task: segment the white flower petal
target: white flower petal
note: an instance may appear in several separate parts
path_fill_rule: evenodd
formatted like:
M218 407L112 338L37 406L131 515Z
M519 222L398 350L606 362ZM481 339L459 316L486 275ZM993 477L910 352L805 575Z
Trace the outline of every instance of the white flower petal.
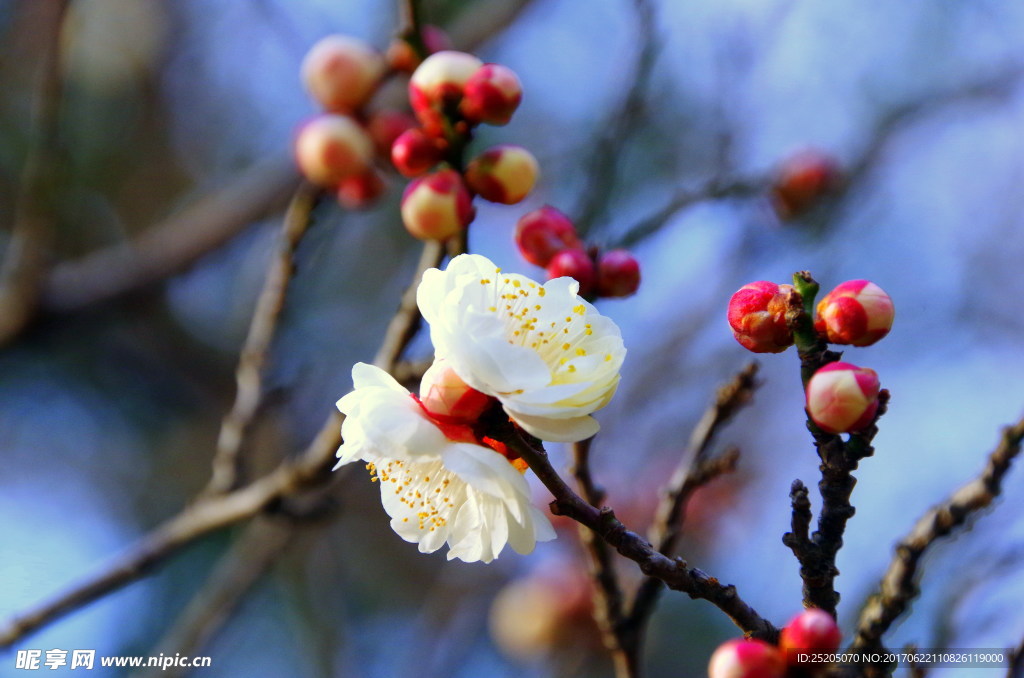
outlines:
M562 419L532 416L510 411L506 407L506 411L512 419L530 434L542 440L554 442L577 442L594 436L600 430L600 425L596 420L589 416Z

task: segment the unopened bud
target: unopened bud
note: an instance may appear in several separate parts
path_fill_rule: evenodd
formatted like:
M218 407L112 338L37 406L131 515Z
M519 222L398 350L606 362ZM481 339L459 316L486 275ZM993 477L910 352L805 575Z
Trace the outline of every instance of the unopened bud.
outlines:
M486 64L476 71L465 83L463 99L460 109L464 117L471 122L495 125L506 125L522 100L522 86L515 72L504 66L496 64Z
M574 225L566 215L551 206L544 206L525 215L519 219L515 233L515 241L522 256L529 262L537 266L546 267L554 256L563 250L570 249L583 251L584 247L577 234Z
M352 210L365 209L373 205L383 193L386 187L384 182L375 169L369 168L359 174L347 177L339 183L336 196L340 204L346 208Z
M392 147L396 139L404 132L415 127L417 123L414 117L408 113L391 109L385 109L376 112L371 115L367 123L367 129L378 154L386 157L390 155Z
M420 128L413 128L402 133L395 141L390 150L393 165L402 174L407 177L415 177L427 172L440 162L442 158L442 153L435 139L427 135Z
M295 143L295 157L299 169L310 182L327 187L334 187L345 178L362 172L371 160L373 150L371 141L360 125L348 116L333 114L324 114L313 118L302 126L298 132Z
M420 400L422 405L431 415L448 423L469 424L475 423L479 418L493 403L494 399L474 389L464 382L442 358L435 361L424 374L420 388Z
M777 648L762 641L754 639L737 639L728 641L719 646L713 654L709 662L708 673L709 678L782 678L786 672L786 665L783 657Z
M818 303L815 321L815 329L832 343L865 346L873 344L888 334L894 319L894 306L890 297L877 285L866 280L855 280L842 283L830 292Z
M728 321L737 341L750 351L757 353L779 353L792 345L794 340L785 318L793 288L789 285L778 285L769 281L757 281L744 286L731 297L728 308Z
M836 188L840 180L840 171L834 160L829 156L818 151L808 150L795 155L786 160L779 169L772 190L772 195L775 208L780 218L789 219L798 216L813 206L815 202Z
M809 608L796 615L780 633L780 651L789 663L795 663L797 652L833 652L838 649L841 641L841 632L834 618L826 612L817 608Z
M486 200L503 204L515 204L523 200L534 187L539 171L538 163L532 154L524 148L511 145L501 145L487 150L469 164L465 176L470 188Z
M457 171L448 169L433 173L417 179L410 183L404 192L401 204L401 215L406 229L415 237L426 240L445 240L464 229L472 220L474 213L470 195Z
M580 250L566 249L555 255L548 264L547 271L549 279L566 276L573 278L579 283L579 294L586 297L593 291L596 278L596 268L594 262L588 254Z
M482 62L475 56L460 51L446 50L429 56L414 72L409 83L409 91L410 103L414 112L429 134L438 135L443 131L442 122L447 108L458 105L463 95L464 86L472 74L482 66Z
M330 35L317 42L305 57L301 69L301 76L306 88L318 103L330 112L350 112L362 106L373 92L385 69L384 59L376 50L358 39L341 35Z
M833 362L819 369L808 382L806 390L806 404L808 413L815 424L825 432L834 434L858 431L870 425L877 412L880 386L877 374L874 370L843 362Z
M619 249L606 252L599 257L597 267L597 287L599 296L608 297L628 297L636 292L640 283L640 270L639 263L629 251Z

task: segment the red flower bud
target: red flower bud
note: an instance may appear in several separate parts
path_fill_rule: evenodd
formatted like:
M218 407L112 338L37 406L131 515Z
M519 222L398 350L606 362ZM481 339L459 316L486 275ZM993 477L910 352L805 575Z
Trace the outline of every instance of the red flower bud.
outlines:
M446 423L463 424L473 424L494 403L494 399L474 389L465 383L442 358L434 362L424 374L420 388L420 402L430 415Z
M521 146L503 145L489 149L472 161L466 171L465 178L471 189L485 199L494 202L504 204L514 204L522 201L534 187L539 170L537 162L533 155Z
M448 169L429 174L415 180L408 185L403 195L401 205L401 215L407 230L415 237L422 239L446 240L468 226L474 215L471 197L460 176L456 171Z
M387 61L393 69L405 73L411 73L419 66L422 61L404 38L396 38L389 47L387 53ZM431 25L422 25L421 34L428 54L452 49L453 45L447 33L437 26Z
M372 114L367 124L367 129L376 149L378 154L387 157L390 153L395 140L404 132L415 127L417 123L413 116L405 112L389 109L385 109Z
M513 70L497 64L486 64L475 72L467 81L464 88L464 95L460 110L465 118L474 123L486 123L494 125L506 125L522 100L522 85Z
M762 641L751 639L737 639L728 641L719 646L713 654L709 662L708 673L709 678L781 678L787 673L784 658L777 648Z
M340 35L332 35L324 38L314 45L305 57L301 69L302 79L307 89L317 102L330 112L349 112L362 106L373 92L385 69L383 57L370 46L357 39Z
M602 254L599 258L597 266L597 284L599 296L608 297L628 297L636 292L640 283L640 269L638 261L627 250L612 250Z
M781 632L779 649L789 663L795 663L797 652L833 652L838 649L841 641L841 632L835 620L831 615L821 609L811 608L803 611L794 617Z
M793 335L786 323L785 315L788 308L790 295L794 293L791 285L780 285L767 281L757 281L744 286L731 297L728 308L728 321L737 341L750 351L757 353L779 353L793 344Z
M376 170L369 168L363 172L343 179L338 186L337 193L337 199L343 207L354 210L365 209L373 205L383 193L386 187Z
M772 190L773 201L777 213L781 219L794 218L807 210L819 199L836 188L840 180L840 171L834 160L829 156L818 151L808 150L790 157L779 168Z
M392 163L399 172L405 176L412 177L418 176L430 170L442 160L442 153L435 139L425 134L421 129L413 128L402 133L395 141L391 148L391 155Z
M880 386L877 374L874 370L843 362L833 362L819 369L808 382L806 390L806 402L807 410L814 423L825 432L834 434L861 430L871 424L877 412Z
M584 296L589 295L594 287L596 276L596 267L590 256L581 250L571 249L565 249L554 256L550 261L547 267L548 279L566 276L574 278L579 284L579 295Z
M335 114L323 114L310 120L299 129L295 142L295 159L300 170L309 181L322 186L335 187L343 179L360 173L366 168L372 157L372 142L359 124L349 117Z
M890 297L877 285L866 280L855 280L842 283L830 292L818 303L815 321L815 329L832 343L865 346L873 344L889 333L894 317L894 306Z
M583 251L584 245L580 240L570 219L560 211L550 206L544 206L521 217L516 225L515 240L521 254L527 261L537 266L546 267L555 255L566 249Z

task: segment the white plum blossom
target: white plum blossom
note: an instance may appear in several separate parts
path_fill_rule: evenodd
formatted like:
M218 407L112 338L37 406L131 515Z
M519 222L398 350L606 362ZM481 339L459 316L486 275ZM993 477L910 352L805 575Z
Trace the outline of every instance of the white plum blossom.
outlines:
M437 359L444 359L469 386L500 401L509 417L531 434L545 441L576 442L596 434L600 425L589 415L607 404L616 390L621 366L626 353L618 326L578 295L579 283L568 277L555 278L542 285L522 275L504 273L484 256L467 254L455 257L444 271L433 269L426 271L418 288L417 303L428 324Z
M432 417L414 396L383 370L360 362L352 370L354 390L336 403L346 417L342 425L343 444L338 451L338 467L362 459L380 486L382 502L396 533L407 541L418 543L420 552L432 553L448 542L448 559L489 562L498 556L507 542L517 553L531 553L537 541L553 540L555 534L546 516L531 503L531 492L523 475L526 465L474 440L469 426L446 424Z

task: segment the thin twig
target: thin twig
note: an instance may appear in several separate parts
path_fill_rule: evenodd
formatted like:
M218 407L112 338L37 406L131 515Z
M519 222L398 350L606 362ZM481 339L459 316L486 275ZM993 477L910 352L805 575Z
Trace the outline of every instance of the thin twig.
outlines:
M192 656L199 654L213 636L234 613L244 597L259 581L294 540L298 533L297 526L281 516L259 517L249 524L218 563L214 571L190 602L171 630L157 648L151 652L151 657L160 654L171 656L177 654ZM162 676L184 676L189 670L172 667L139 672L139 678Z
M410 47L420 59L425 59L429 54L422 35L422 26L421 9L419 0L400 0L399 4L400 14L398 36L407 42Z
M34 314L39 301L40 283L45 273L45 252L53 236L55 218L52 192L58 149L58 120L62 88L59 47L67 4L65 0L38 7L48 25L39 30L45 37L35 58L37 66L36 87L33 93L29 138L30 144L20 179L15 205L14 225L0 267L0 345L9 341L26 326Z
M619 107L601 127L603 132L593 145L593 153L585 164L588 168L587 179L579 206L573 211L574 223L581 234L586 235L609 207L619 175L618 159L621 155L620 150L632 132L639 127L638 120L643 113L644 101L650 82L659 47L656 31L656 20L654 4L651 0L634 0L633 5L636 17L639 49L633 67L630 89Z
M303 181L293 197L283 222L276 253L269 265L263 288L257 302L236 370L237 393L232 408L222 422L212 466L212 474L204 493L213 494L225 492L237 487L242 478L242 460L239 454L249 428L262 402L263 396L263 371L295 269L295 253L312 222L312 213L321 192Z
M608 544L587 527L579 523L579 537L588 557L590 573L594 583L594 617L601 632L603 641L613 659L617 678L631 678L638 675L638 657L636 653L631 653L620 637L619 630L622 621L623 595ZM601 505L605 497L604 490L596 485L591 473L589 461L593 437L573 444L571 449L573 462L571 472L583 498L591 505Z
M990 505L1000 493L1003 479L1021 448L1021 442L1024 438L1024 417L1014 425L1004 429L999 444L989 456L986 466L981 475L960 488L945 501L931 509L919 519L909 534L898 543L894 558L882 579L878 593L870 599L861 614L852 648L874 650L882 647L881 638L891 625L907 608L911 600L916 597L919 591L915 580L920 559L936 541L963 526L972 514Z
M1012 651L1010 656L1008 669L1006 674L1006 678L1024 678L1024 640L1023 638Z
M103 248L82 258L61 263L54 267L45 280L40 310L46 313L63 313L77 311L91 305L106 302L136 291L186 269L203 255L218 248L256 220L269 216L285 205L289 195L294 194L299 179L290 160L275 158L256 165L236 178L148 229L132 242Z
M687 449L664 490L647 537L659 553L671 557L675 551L682 529L686 504L695 491L715 478L734 469L739 457L739 450L731 449L715 457L710 457L711 444L717 432L741 409L750 402L758 385L756 378L758 367L757 363L750 363L718 391L715 401L706 411L692 432ZM629 607L625 624L630 644L640 646L646 624L654 610L657 599L664 585L657 578L646 578L639 586Z
M525 461L555 498L549 507L554 514L566 516L590 528L625 557L637 563L644 574L662 580L669 588L686 593L692 598L707 600L723 611L741 629L752 636L771 642L777 640L778 630L740 598L734 586L721 584L717 579L696 568L690 568L682 558L670 558L658 552L640 535L626 528L616 517L610 508L596 508L581 498L568 486L551 465L544 450L531 447L509 424L508 430L493 432L493 437L500 440Z

